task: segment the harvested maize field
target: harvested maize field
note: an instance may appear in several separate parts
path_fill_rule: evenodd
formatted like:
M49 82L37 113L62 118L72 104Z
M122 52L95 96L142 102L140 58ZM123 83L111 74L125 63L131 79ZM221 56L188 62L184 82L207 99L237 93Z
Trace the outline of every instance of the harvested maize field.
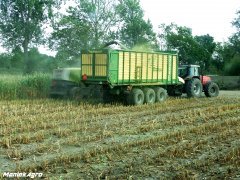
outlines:
M29 172L42 173L42 177L49 179L74 179L78 178L87 179L133 179L146 178L167 179L171 178L180 179L194 179L211 178L215 179L230 178L240 179L240 98L221 97L215 98L201 98L197 99L179 98L169 98L165 102L152 105L132 106L126 106L119 104L110 105L81 103L72 101L50 100L24 100L0 101L0 173L12 172L17 173Z

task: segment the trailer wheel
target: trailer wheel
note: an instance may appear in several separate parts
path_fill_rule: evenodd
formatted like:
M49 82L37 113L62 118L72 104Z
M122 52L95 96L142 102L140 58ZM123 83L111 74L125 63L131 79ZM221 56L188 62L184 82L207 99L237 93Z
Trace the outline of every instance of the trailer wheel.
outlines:
M154 90L151 88L145 88L143 89L144 95L145 102L144 100L144 102L148 104L152 104L155 103L156 99L156 95Z
M207 97L217 97L219 94L219 88L217 84L213 82L208 82L204 87L204 92Z
M144 101L144 94L142 90L138 88L134 88L130 93L128 96L128 104L131 105L142 105Z
M186 87L186 92L188 97L200 97L202 92L202 84L200 80L196 78L194 78L192 79L188 81L187 80Z
M166 100L167 96L167 91L163 88L159 87L155 87L154 90L156 95L155 102L162 102Z

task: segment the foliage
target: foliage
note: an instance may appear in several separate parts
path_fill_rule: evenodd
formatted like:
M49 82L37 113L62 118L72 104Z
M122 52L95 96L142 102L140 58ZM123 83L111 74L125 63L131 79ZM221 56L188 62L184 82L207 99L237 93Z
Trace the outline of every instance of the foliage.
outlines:
M156 33L153 32L153 27L149 19L146 22L144 19L144 13L139 0L120 0L120 3L117 8L117 12L119 13L121 20L122 23L120 27L119 32L120 33L119 37L123 43L127 45L128 47L132 48L135 46L147 46L151 48L152 49L158 49L158 46L156 40Z
M225 74L228 75L236 76L240 76L240 54L236 54L229 62L227 62L224 68Z
M236 29L236 33L234 33L230 38L229 36L229 41L226 43L222 44L222 46L219 51L224 63L221 69L223 70L225 75L239 75L240 56L239 53L240 55L240 12L239 10L236 14L237 16L232 23L233 25Z
M171 49L178 50L180 63L187 64L200 64L206 72L203 73L214 73L228 75L238 75L237 66L238 68L240 49L240 10L236 13L236 17L231 24L236 28L236 33L233 34L226 43L215 43L213 37L208 34L207 35L193 36L191 28L179 26L175 24L165 25L160 26L161 32L157 38L150 20L144 20L144 12L140 4L140 0L75 0L68 8L66 13L61 14L58 8L63 1L61 0L5 0L0 2L0 38L1 42L9 51L9 53L0 54L0 67L12 72L16 69L24 69L24 73L30 73L35 71L48 72L57 67L72 66L79 66L80 49L101 48L105 42L117 39L122 41L125 45L134 50L159 50L159 39L162 46L166 45L166 50ZM37 45L48 42L52 50L57 50L57 54L55 58L45 55L40 54L36 49ZM46 41L44 34L44 28L51 20L53 32L49 41Z
M50 75L48 74L39 73L35 73L31 75L1 75L0 80L0 99L3 100L3 99L10 100L22 98L25 99L40 98L44 98L48 97L49 90L50 84Z
M236 54L240 54L240 9L236 14L237 16L232 23L233 25L236 29L236 33L233 34L229 39L229 41Z
M240 31L240 10L238 10L236 14L237 16L232 23L236 28L239 33Z
M197 52L196 53L198 57L199 61L199 64L201 64L204 70L209 71L209 68L211 64L214 64L214 61L212 57L214 52L215 52L216 48L216 43L214 42L214 38L208 34L207 35L195 36L194 38L198 44L199 48L199 51Z
M31 48L28 53L29 53L28 58L29 58L28 62L31 67L31 71L34 72L43 72L47 73L52 72L52 70L60 66L61 63L56 59L56 58L39 53L39 51L35 48ZM0 65L2 69L8 70L10 74L12 73L16 74L16 71L21 74L21 73L25 72L23 71L24 63L23 59L24 53L18 48L16 48L16 49L11 52L13 53L10 53L0 54ZM67 65L65 64L67 63L63 64L61 65L63 66Z
M43 32L42 25L47 22L49 18L53 16L52 11L53 6L56 2L53 0L46 1L44 0L5 0L0 2L0 17L1 15L0 24L0 31L4 46L11 49L15 49L17 47L22 47L24 54L25 67L25 71L28 73L32 71L31 63L28 58L28 51L30 46L34 44L38 44L43 42Z
M24 67L24 53L22 52L20 47L19 46L15 47L12 51L11 55L12 55L11 59L11 63L12 67L19 68L19 69L23 69Z
M47 74L39 73L35 73L32 75L27 75L19 82L20 84L19 91L22 92L17 95L21 98L44 98L48 97L49 90L50 84L50 76Z
M114 28L119 20L119 19L115 11L116 1L112 0L76 0L76 5L68 8L66 15L62 15L59 21L55 23L54 27L54 31L52 35L52 48L58 50L57 57L63 59L71 59L79 55L81 49L94 48L100 48L104 42L110 39L114 36Z
M11 56L10 55L6 53L2 53L1 55L0 53L0 67L3 68L7 68L7 69L11 68Z
M39 53L40 52L36 49L38 48L31 48L29 52L29 62L32 68L32 71L35 72L52 72L52 70L58 67L58 63L56 59L50 56Z
M207 34L208 35L196 36L195 37L192 35L192 31L191 29L187 27L177 26L176 24L172 24L168 25L162 24L160 27L162 31L162 33L158 35L161 40L161 41L165 41L165 45L166 43L168 49L173 49L178 50L179 54L179 59L180 63L185 64L200 64L204 70L208 71L211 63L212 61L212 55L215 50L216 46L216 44L214 41L213 37Z

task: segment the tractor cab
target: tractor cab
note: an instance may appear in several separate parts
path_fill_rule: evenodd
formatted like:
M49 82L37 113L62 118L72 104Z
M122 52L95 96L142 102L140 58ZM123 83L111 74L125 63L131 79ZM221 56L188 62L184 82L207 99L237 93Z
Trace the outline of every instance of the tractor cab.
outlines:
M200 75L199 71L200 67L199 65L181 65L180 67L179 65L178 72L178 76L184 79L184 80L188 80L193 78L197 78L200 79Z

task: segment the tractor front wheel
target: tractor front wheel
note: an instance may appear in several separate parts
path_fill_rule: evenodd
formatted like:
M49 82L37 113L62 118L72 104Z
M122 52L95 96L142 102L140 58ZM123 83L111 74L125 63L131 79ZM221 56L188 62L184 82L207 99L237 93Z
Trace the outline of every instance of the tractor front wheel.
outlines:
M186 87L186 92L188 97L200 97L202 92L202 84L200 80L196 78L194 78L192 79L188 81L187 80Z

